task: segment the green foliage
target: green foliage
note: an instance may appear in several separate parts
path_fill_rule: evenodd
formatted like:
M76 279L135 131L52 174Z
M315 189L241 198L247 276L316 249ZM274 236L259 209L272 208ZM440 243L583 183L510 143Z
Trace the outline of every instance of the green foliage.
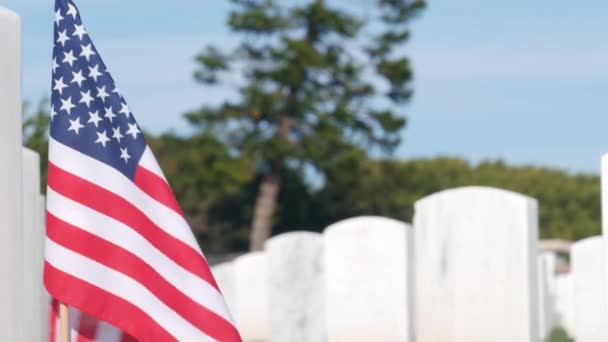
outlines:
M38 104L35 110L31 112L29 103L24 103L23 108L23 137L23 145L38 153L40 157L41 166L41 193L46 193L46 186L48 163L48 133L50 118L48 108L48 99L43 99Z
M565 330L561 328L557 328L552 331L550 335L547 339L546 342L574 342L574 339L570 338Z
M510 167L499 161L482 163L474 167L464 160L456 158L439 158L404 161L378 160L351 160L329 172L327 178L327 185L319 194L323 199L324 208L332 214L332 220L344 218L355 215L378 214L410 221L413 215L413 205L416 200L435 192L454 187L475 185L496 187L521 193L539 199L539 219L541 238L558 238L576 240L600 233L600 190L599 177L592 175L572 175L562 171L533 167Z

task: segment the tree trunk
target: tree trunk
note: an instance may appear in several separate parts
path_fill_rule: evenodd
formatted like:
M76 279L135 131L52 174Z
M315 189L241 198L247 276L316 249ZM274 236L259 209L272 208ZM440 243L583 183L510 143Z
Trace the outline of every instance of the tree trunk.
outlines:
M276 207L278 196L280 189L280 176L271 172L265 176L258 190L258 194L256 200L253 221L250 236L250 251L258 251L263 250L265 241L271 236L274 216L276 211Z

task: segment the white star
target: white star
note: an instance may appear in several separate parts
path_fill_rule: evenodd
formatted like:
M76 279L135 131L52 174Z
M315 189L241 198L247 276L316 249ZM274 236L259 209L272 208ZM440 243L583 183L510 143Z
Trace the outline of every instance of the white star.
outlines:
M71 83L77 83L79 87L82 87L82 82L86 80L87 79L83 76L82 71L82 70L77 73L76 72L72 72L73 76L73 79Z
M97 140L94 142L102 144L103 147L105 147L107 142L111 140L111 139L107 137L107 135L106 131L101 132L103 133L96 132L97 136Z
M60 25L59 24L64 18L61 14L60 10L58 9L55 14L55 21L56 25Z
M52 122L54 118L57 114L57 112L55 110L53 105L52 104L50 114L51 120Z
M68 52L64 52L64 58L63 63L67 63L71 66L73 66L73 62L77 60L76 56L75 58L72 50Z
M99 76L102 76L102 74L99 70L99 65L97 65L93 67L89 67L89 77L93 78L95 81L96 83Z
M87 31L85 30L84 25L79 25L75 24L75 31L73 34L73 36L78 36L81 42L85 34L86 35L87 35Z
M74 20L75 20L78 13L76 9L72 4L68 4L69 9L68 10L66 14L67 15L72 15Z
M55 73L57 68L61 67L59 66L61 65L57 64L57 60L54 56L53 60L53 64L52 69L53 73Z
M94 111L96 112L89 113L90 118L89 119L87 122L88 123L92 123L96 126L94 127L98 127L99 122L103 120L99 117L99 113L98 111Z
M92 51L92 44L90 44L86 46L82 45L82 51L80 55L80 57L84 57L88 60L86 61L89 62L91 56L96 54L96 53Z
M105 108L105 112L104 117L109 118L107 119L111 122L113 122L113 120L116 116L116 115L112 110L112 106Z
M69 115L72 109L76 107L72 102L70 97L69 96L66 100L60 99L62 103L60 110L65 110L67 113Z
M62 32L60 32L58 33L59 37L56 42L59 43L61 43L63 47L65 47L65 43L70 39L67 34L67 29Z
M60 79L55 80L55 85L53 89L58 91L61 96L62 94L63 89L68 87L63 81L63 77L59 78Z
M70 122L70 126L68 130L69 131L74 131L78 136L79 132L79 128L80 129L84 127L80 122L80 118L78 116L77 118L73 120L69 120Z
M94 99L90 94L90 91L86 91L88 92L81 92L81 101L80 99L79 103L85 103L87 107L90 107L90 103L95 100Z
M138 129L137 124L132 124L128 123L129 128L128 129L126 133L127 134L131 134L133 138L133 139L137 139L137 135L141 133L142 132Z
M117 128L112 128L113 132L112 138L116 139L120 144L120 140L124 137L121 133L120 131L120 127L115 127Z
M122 103L122 107L119 113L122 114L124 114L128 119L130 115L130 111L128 105L124 103Z
M101 99L103 101L105 101L106 98L110 96L107 92L105 86L101 87L97 87L97 93L98 91L97 97Z
M126 163L128 163L128 161L131 157L128 153L128 149L126 148L120 148L121 152L121 154L120 158L125 160Z

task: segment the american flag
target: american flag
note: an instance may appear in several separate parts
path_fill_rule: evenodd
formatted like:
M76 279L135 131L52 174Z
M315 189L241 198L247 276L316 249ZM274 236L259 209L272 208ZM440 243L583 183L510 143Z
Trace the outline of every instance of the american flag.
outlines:
M55 0L52 99L49 155L44 283L54 300L50 319L51 341L58 340L57 303L61 302L69 306L72 341L128 341L241 341L225 303L206 261L176 201L172 192L124 98L117 87L83 25L77 8L71 0Z

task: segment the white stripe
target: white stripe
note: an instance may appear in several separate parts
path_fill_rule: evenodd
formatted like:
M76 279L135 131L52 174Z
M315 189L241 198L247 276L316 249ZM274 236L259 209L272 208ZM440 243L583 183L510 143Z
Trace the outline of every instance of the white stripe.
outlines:
M162 179L166 181L164 174L152 152L148 145L146 148L139 162L139 166L140 166L153 173L160 177Z
M49 188L47 191L48 205L47 211L63 221L68 223L109 242L132 253L154 269L165 279L177 289L189 298L212 311L229 322L233 322L225 305L221 294L212 286L197 276L186 270L166 256L135 231L124 224L65 197Z
M144 311L164 329L180 341L213 341L213 340L181 317L159 300L146 288L132 279L125 275L63 247L47 238L45 246L47 251L46 261L57 269L114 295Z
M97 327L95 341L100 342L120 342L122 337L122 331L115 327L109 324L99 320Z
M188 224L183 217L149 196L135 185L131 180L112 167L95 159L85 155L51 138L49 140L49 160L58 167L64 170L101 187L121 197L129 202L142 212L160 228L172 236L186 244L202 255L200 248Z

